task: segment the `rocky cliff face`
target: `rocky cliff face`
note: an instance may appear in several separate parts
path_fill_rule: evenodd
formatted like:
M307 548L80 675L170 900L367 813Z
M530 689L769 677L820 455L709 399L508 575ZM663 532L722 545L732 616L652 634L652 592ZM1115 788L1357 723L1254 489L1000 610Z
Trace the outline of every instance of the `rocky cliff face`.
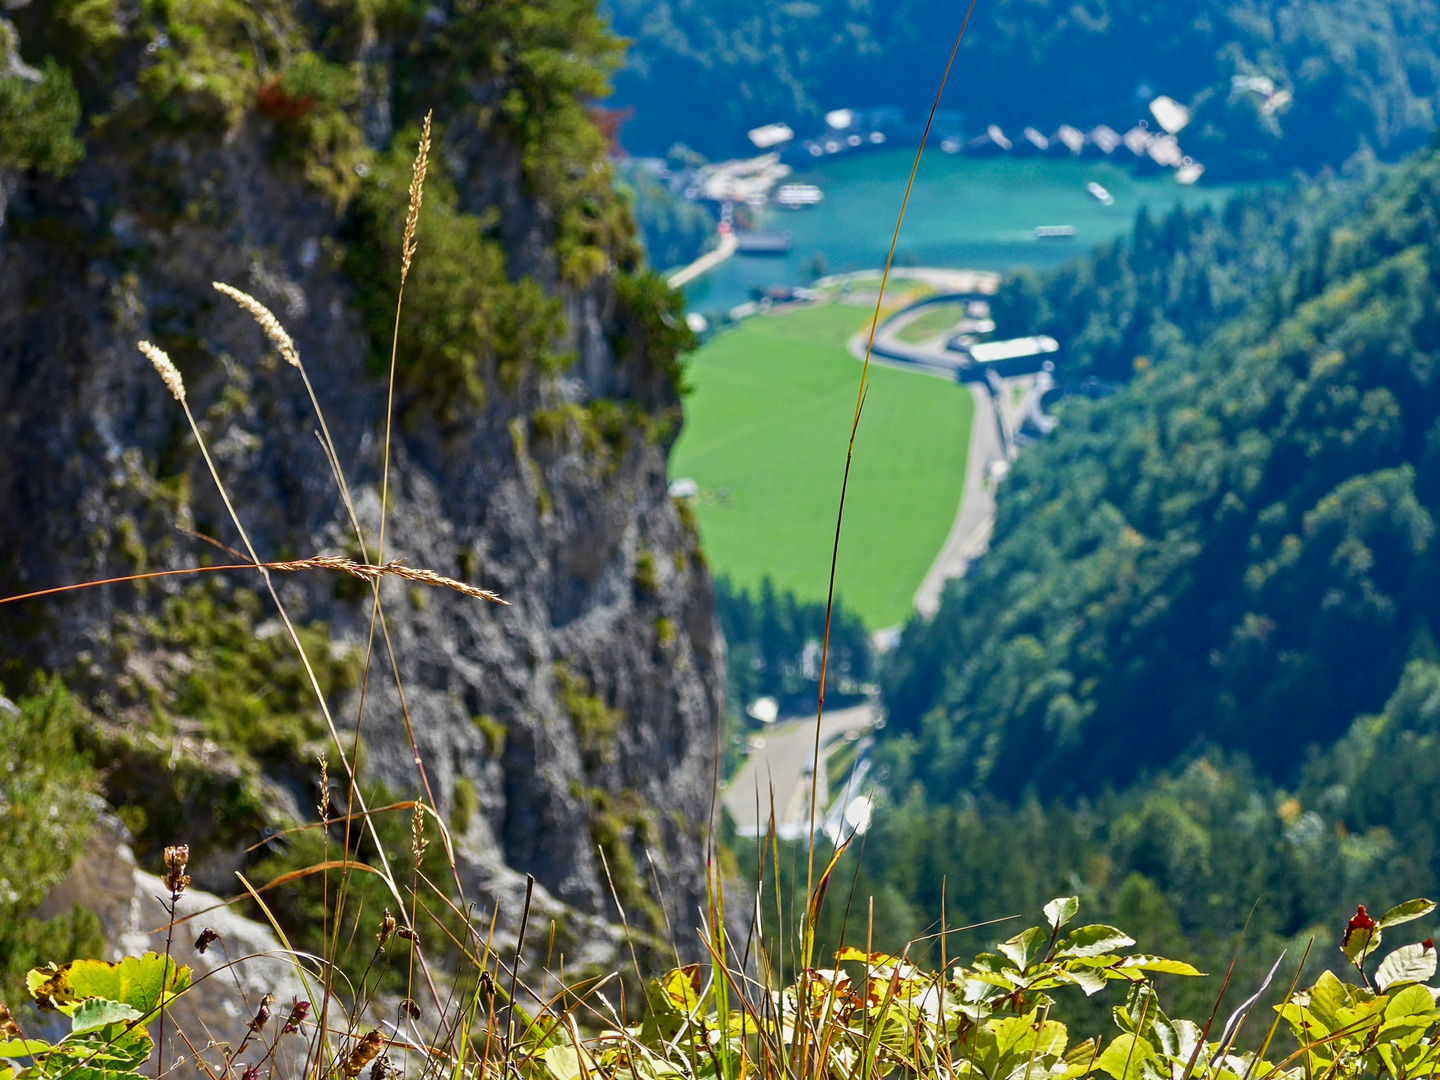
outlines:
M694 926L723 683L723 648L694 531L666 494L665 462L679 417L673 351L684 336L667 295L638 271L625 213L608 191L602 145L584 117L576 85L536 91L536 48L573 56L588 5L561 3L539 44L462 2L376 17L383 4L284 5L257 23L244 13L265 5L194 5L212 15L148 15L118 0L99 32L64 14L76 5L38 5L13 12L23 54L56 56L78 88L84 158L63 176L9 168L0 255L0 594L169 567L235 561L184 530L240 545L181 413L135 345L153 338L173 354L215 463L262 559L358 551L302 380L211 282L230 281L272 307L295 338L330 427L372 557L378 537L386 397L378 299L399 280L393 255L412 143L393 131L433 104L438 125L430 194L410 286L416 306L403 326L385 554L495 590L509 607L391 580L382 589L411 728L441 811L456 831L466 889L508 897L524 872L575 913L614 917L600 850L626 903L651 908L651 854L678 932ZM10 687L35 669L61 673L94 708L94 747L112 804L134 804L138 854L187 838L197 849L197 883L224 893L262 828L311 819L322 730L255 573L241 571L106 587L0 610L0 653ZM280 593L315 650L337 719L354 728L370 621L369 589L320 573L286 575ZM377 643L362 711L364 777L399 798L423 792L384 645Z

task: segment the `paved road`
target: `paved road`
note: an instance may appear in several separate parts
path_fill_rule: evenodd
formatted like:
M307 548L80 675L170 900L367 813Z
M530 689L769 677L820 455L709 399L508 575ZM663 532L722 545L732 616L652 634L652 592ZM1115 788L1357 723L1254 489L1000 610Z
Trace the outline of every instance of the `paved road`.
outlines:
M677 271L666 280L671 289L677 289L712 269L735 253L738 246L738 240L734 233L726 233L721 235L717 248Z
M809 771L813 762L815 742L815 722L813 718L776 723L756 736L764 745L755 746L722 795L724 804L732 816L741 835L762 835L770 820L772 791L775 814L782 838L794 839L806 836L810 812L811 788ZM847 733L871 727L876 717L875 707L869 703L825 713L821 723L822 749L816 796L817 826L823 820L829 796L825 765L825 747Z

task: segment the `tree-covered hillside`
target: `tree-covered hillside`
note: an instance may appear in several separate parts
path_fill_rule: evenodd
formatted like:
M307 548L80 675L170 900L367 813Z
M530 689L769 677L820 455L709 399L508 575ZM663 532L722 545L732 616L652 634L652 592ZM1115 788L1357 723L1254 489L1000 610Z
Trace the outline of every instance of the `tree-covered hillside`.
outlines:
M1401 166L1249 195L1222 212L1140 221L1133 235L1045 278L1008 281L997 308L1016 330L1062 329L1069 345L1060 373L1130 374L1139 348L1150 357L1111 398L1063 403L1061 425L1047 442L1026 450L999 491L995 541L970 578L951 583L935 618L911 622L882 673L889 719L874 760L886 803L835 870L822 941L838 941L853 880L850 932L867 927L874 895L873 941L889 949L918 934L1025 910L1057 891L1077 893L1104 918L1134 927L1145 948L1185 954L1212 976L1172 990L1189 1009L1208 1010L1239 947L1232 987L1255 988L1283 948L1314 970L1343 962L1333 930L1363 902L1374 907L1440 889L1437 618L1440 614L1440 370L1440 153L1430 151Z
M1410 656L1433 657L1439 567L1434 518L1440 498L1440 390L1437 386L1440 156L1426 152L1382 184L1357 215L1316 233L1242 313L1201 341L1187 341L1182 327L1150 338L1154 363L1107 401L1068 404L1054 438L1023 456L1001 492L994 545L971 579L951 586L935 619L912 624L889 672L891 725L918 738L917 775L936 796L971 787L1013 797L1031 784L1053 794L1130 781L1208 743L1249 755L1263 774L1293 778L1308 744L1329 744L1360 714L1381 708ZM1224 279L1237 263L1212 242L1199 280ZM1095 278L1104 253L1068 278ZM1294 231L1295 215L1276 214L1279 235ZM1140 317L1144 289L1131 289L1131 316Z
M997 0L977 5L950 82L947 105L964 110L975 123L1033 124L1047 133L1059 124L1126 123L1143 115L1145 94L1165 93L1198 109L1184 147L1219 173L1235 176L1340 162L1364 144L1389 158L1421 145L1433 121L1440 79L1440 6L1432 0L1247 0L1235 5L1203 0L1161 6L1133 0ZM774 119L813 129L826 109L896 104L918 113L930 103L967 5L915 0L881 4L849 0L801 0L772 4L754 0L610 0L615 29L635 42L616 81L616 102L637 110L624 136L632 152L659 153L679 139L712 156L745 150L745 129Z

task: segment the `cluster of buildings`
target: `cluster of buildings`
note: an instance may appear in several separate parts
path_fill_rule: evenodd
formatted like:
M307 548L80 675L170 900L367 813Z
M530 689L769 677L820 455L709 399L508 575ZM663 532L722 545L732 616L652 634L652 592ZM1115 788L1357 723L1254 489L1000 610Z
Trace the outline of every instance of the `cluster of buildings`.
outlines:
M1163 94L1149 101L1148 114L1122 132L1102 123L1086 130L1066 123L1048 134L1033 126L1024 126L1017 134L992 123L977 133L968 130L962 113L938 110L930 121L930 137L945 153L981 155L1041 155L1060 158L1110 159L1136 167L1140 171L1173 170L1177 182L1193 185L1203 173L1204 167L1183 152L1178 137L1191 121L1190 109ZM901 108L888 107L865 109L838 109L825 114L825 131L810 138L798 138L786 123L767 124L748 132L752 143L782 166L799 167L825 157L889 145L918 143L925 133L925 119L908 119Z

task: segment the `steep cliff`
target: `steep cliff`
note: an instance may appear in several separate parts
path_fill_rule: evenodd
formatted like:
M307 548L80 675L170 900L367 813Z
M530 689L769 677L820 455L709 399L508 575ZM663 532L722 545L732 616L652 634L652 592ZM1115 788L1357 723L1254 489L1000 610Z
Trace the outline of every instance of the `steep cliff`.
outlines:
M175 357L215 464L262 559L359 551L323 450L306 388L246 315L210 287L228 281L270 305L296 340L349 480L370 556L378 542L388 359L409 168L420 116L434 108L437 137L400 337L385 554L497 591L510 607L390 581L382 589L410 724L437 800L457 833L466 889L508 895L523 872L576 912L614 918L601 850L623 900L659 925L647 860L652 853L676 930L694 926L725 661L694 528L666 495L665 459L680 422L677 353L688 341L674 297L640 267L629 212L611 191L604 143L584 104L600 95L617 47L587 0L500 3L319 0L308 4L62 0L12 10L21 67L0 78L18 100L57 101L39 131L0 129L5 218L0 235L0 593L231 559L185 530L240 544L182 415L135 345L149 337ZM256 574L242 571L107 587L0 608L0 672L13 691L36 671L59 672L92 708L90 748L146 862L163 842L191 841L198 884L225 893L263 831L310 819L324 727ZM314 653L337 720L354 730L371 616L364 583L314 573L287 575L278 587ZM377 643L363 707L363 777L398 798L423 791L383 645ZM65 151L71 106L84 157Z

